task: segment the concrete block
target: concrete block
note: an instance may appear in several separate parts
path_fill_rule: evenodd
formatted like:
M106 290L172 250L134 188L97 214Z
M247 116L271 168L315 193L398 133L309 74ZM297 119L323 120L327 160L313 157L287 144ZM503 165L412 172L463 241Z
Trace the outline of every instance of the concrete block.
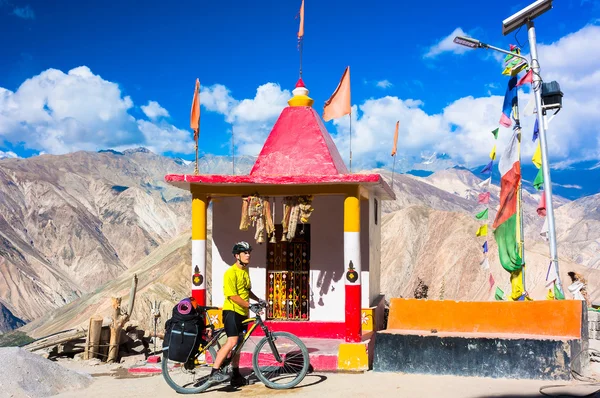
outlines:
M376 333L373 365L373 370L377 372L395 372L419 374L448 375L471 377L518 378L545 380L567 380L571 379L570 364L575 355L582 350L582 341L578 339L554 339L547 336L540 338L516 335L510 338L503 338L490 335L485 336L473 334L457 335L403 334L388 330ZM573 368L579 372L583 364L576 363Z
M341 371L363 372L369 370L369 365L367 347L366 343L341 343L339 349L337 369Z

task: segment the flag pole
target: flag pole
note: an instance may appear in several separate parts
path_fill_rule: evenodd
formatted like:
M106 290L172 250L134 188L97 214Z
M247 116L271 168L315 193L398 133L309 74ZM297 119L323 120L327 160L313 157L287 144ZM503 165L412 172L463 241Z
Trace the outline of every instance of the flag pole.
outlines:
M299 46L299 78L302 79L302 65L303 47L303 37L300 41Z
M349 150L350 159L349 160L350 174L352 171L352 124L351 119L352 121L352 115L351 110L349 114L350 118L350 123L349 121L350 129Z
M396 160L396 156L394 153L394 159L393 164L392 175L391 188L393 191L394 181L394 176Z
M232 124L232 136L231 140L232 150L232 175L235 175L235 161L234 142L234 128Z

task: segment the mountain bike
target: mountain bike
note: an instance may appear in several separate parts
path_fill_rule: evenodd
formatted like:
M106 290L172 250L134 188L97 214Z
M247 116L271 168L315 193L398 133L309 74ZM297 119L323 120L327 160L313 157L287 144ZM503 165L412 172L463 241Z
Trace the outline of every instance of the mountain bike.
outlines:
M257 343L253 353L252 362L253 372L266 387L274 389L287 389L295 387L303 380L309 369L309 353L304 343L296 336L287 332L271 332L264 323L260 315L261 310L266 308L266 303L251 304L250 309L256 315L245 320L244 324L249 326L242 338L241 334L238 343L222 364L221 368L231 373L231 362L233 357L239 353L257 327L261 328L265 336ZM209 381L212 365L218 351L227 339L224 328L214 329L214 325L209 325L212 334L207 343L200 346L198 353L184 363L168 360L168 350L164 350L162 364L162 373L167 384L177 392L184 394L192 394L202 392L215 385ZM202 307L203 310L216 309L216 307Z

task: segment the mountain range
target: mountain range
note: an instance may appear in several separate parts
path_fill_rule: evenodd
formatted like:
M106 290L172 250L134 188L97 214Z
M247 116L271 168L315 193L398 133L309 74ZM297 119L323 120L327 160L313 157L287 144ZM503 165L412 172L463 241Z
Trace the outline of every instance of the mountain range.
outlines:
M1 159L0 165L0 330L9 330L27 323L22 329L35 337L83 324L96 312L108 315L111 295L126 295L132 273L138 273L140 299L133 318L148 326L150 321L149 302L159 300L164 315L178 298L189 293L187 266L190 260L190 193L164 184L164 175L172 173L193 173L193 163L158 155L143 148L125 151L78 152L60 156L44 155L26 159ZM467 169L449 168L424 177L394 173L392 185L398 199L382 203L382 292L388 296L410 296L419 282L430 286L431 298L474 300L492 300L494 284L508 290L508 275L497 262L497 249L489 231L490 269L495 283L490 285L490 271L481 267L483 238L476 237L475 232L480 224L473 216L483 208L477 202L480 179ZM600 193L575 200L554 196L562 280L568 285L566 273L573 269L587 276L593 298L600 295L595 286L600 286L600 249ZM536 214L539 193L523 191L527 289L538 299L544 296L544 283L548 262L548 245L540 234L543 219ZM231 157L203 156L198 163L202 174L228 174L232 172ZM250 157L235 157L236 174L247 174L255 159ZM495 215L500 187L491 185L490 221ZM381 173L391 186L393 177L388 169L364 170Z

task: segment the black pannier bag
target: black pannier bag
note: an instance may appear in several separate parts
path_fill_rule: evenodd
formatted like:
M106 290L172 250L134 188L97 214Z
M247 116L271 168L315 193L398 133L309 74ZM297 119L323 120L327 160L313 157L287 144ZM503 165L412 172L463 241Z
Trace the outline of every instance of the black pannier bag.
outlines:
M186 362L193 357L197 353L200 346L205 342L202 337L206 327L205 316L205 312L197 310L192 304L191 298L185 298L173 307L172 317L165 322L165 335L163 343L163 353L167 354L169 360L179 362Z

